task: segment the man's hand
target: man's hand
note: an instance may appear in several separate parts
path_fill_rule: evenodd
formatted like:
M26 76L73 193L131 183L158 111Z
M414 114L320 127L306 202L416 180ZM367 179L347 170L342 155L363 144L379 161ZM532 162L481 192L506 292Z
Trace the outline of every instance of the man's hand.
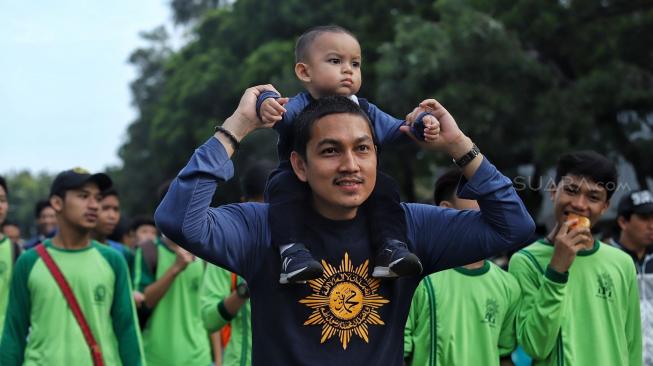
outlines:
M229 131L240 141L251 132L260 128L271 128L276 121L264 123L256 114L256 102L259 95L266 90L271 90L278 93L272 85L268 84L266 85L259 85L246 89L241 99L237 108L229 118L221 126ZM284 105L287 101L287 98L279 98L277 102ZM216 132L216 138L220 139L221 134Z
M283 106L288 102L288 98L266 98L262 103L260 109L260 116L262 121L264 125L274 124L282 119L282 115L287 111Z
M176 254L176 257L174 265L175 269L179 272L183 271L187 266L195 260L195 256L193 254L178 246L177 246L175 250Z
M565 222L560 226L559 230L554 229L553 233L555 233L553 240L549 239L554 245L554 250L550 264L551 268L560 273L564 273L568 271L576 257L578 251L587 248L587 243L593 241L591 233L589 228L578 227L573 229L569 228L579 220L573 219Z

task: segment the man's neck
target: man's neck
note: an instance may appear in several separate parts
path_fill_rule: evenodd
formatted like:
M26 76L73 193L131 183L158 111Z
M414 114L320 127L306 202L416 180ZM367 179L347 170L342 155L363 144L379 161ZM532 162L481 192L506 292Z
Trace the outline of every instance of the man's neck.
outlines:
M642 247L638 246L635 244L628 238L622 234L619 239L619 244L626 249L636 254L637 259L640 260L645 256L646 252L646 247Z
M89 231L81 230L76 228L68 227L61 226L59 230L52 240L52 244L56 247L64 249L81 249L87 247L90 243L91 236Z
M483 260L469 264L463 266L463 268L472 270L482 268L486 262Z
M101 234L94 231L91 233L91 237L92 239L101 243L106 244L108 243L107 238L107 236Z

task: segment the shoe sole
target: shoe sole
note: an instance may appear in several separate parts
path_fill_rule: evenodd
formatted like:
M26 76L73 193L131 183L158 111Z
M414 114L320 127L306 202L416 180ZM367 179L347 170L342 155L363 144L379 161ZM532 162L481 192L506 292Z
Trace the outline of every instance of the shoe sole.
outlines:
M372 276L376 278L392 278L418 275L422 273L423 267L418 257L411 253L405 257L397 260L391 263L387 267L379 266L374 267L374 270Z
M322 276L323 270L321 266L319 268L313 267L305 267L287 274L281 272L279 280L280 284L299 283L306 283L306 281L316 279Z

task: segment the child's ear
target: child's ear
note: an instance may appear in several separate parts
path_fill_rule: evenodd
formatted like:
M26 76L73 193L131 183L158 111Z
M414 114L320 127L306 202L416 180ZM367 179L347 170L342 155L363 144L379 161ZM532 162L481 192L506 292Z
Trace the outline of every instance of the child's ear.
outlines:
M299 62L295 64L295 73L298 79L303 82L307 83L311 81L310 70L309 65Z

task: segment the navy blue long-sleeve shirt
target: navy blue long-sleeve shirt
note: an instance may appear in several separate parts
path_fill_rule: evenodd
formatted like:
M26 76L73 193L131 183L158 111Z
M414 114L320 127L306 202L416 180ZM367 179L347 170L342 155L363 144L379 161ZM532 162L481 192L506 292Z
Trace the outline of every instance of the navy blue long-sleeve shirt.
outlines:
M304 285L280 285L278 281L280 270L280 254L271 246L267 204L253 203L230 204L214 208L208 207L218 183L232 178L233 166L220 142L212 137L195 152L187 165L173 182L155 214L157 225L166 236L203 259L241 275L248 283L251 293L253 365L402 365L403 331L413 293L422 276L381 281L371 277L374 255L368 236L366 218L361 211L353 220L337 221L329 220L315 213L306 218L306 232L311 238L313 256L321 261L325 270L323 277ZM458 195L463 198L478 200L481 211L461 211L420 204L403 204L408 226L409 247L422 261L425 275L441 270L471 263L526 243L534 228L534 224L508 178L500 174L485 158L480 167L471 179L461 184Z

